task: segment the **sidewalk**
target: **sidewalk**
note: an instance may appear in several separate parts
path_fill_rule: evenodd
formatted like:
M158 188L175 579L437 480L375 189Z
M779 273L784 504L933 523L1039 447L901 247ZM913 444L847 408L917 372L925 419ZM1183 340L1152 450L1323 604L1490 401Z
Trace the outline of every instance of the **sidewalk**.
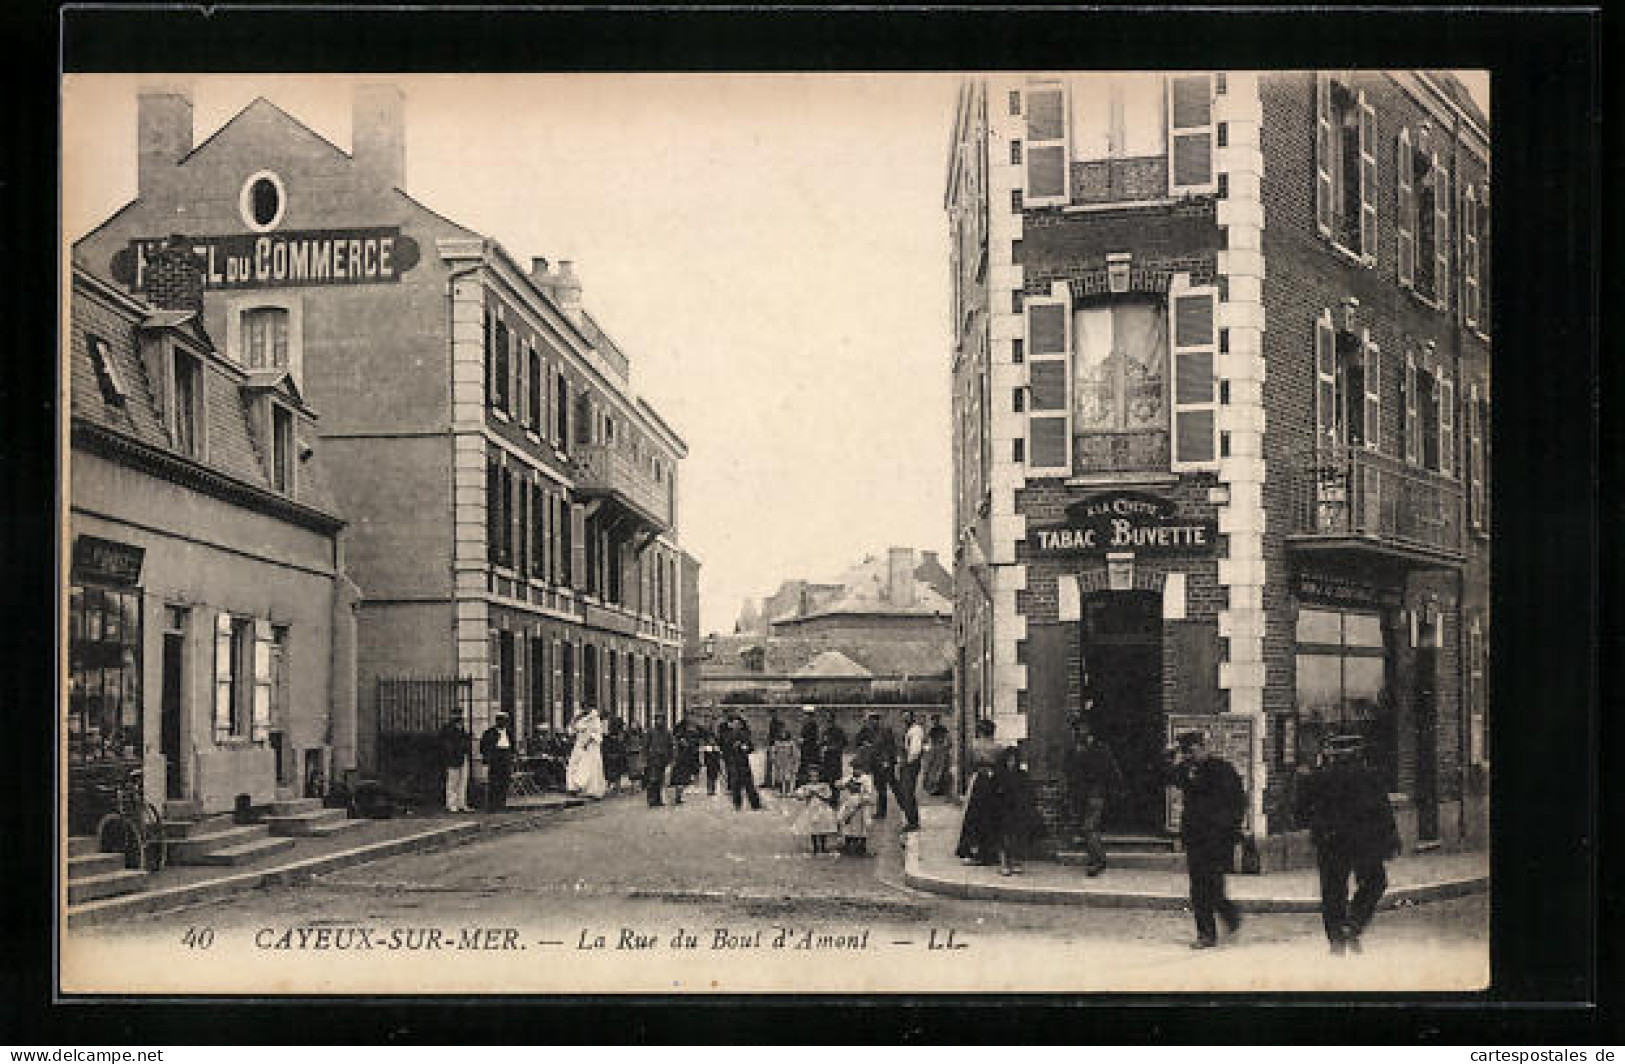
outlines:
M328 837L299 837L290 849L243 868L199 866L171 866L150 875L141 890L66 907L67 926L77 928L214 899L388 857L461 844L497 834L535 827L563 810L586 804L583 799L556 794L513 799L502 813L449 814L442 811L414 812L384 820L351 820L349 829Z
M915 889L972 899L1127 908L1178 909L1188 907L1189 887L1185 873L1111 867L1098 877L1088 878L1081 867L1030 860L1020 876L1000 876L996 867L965 866L954 855L960 817L958 805L934 803L920 807L922 830L905 837L904 882ZM1387 863L1389 885L1381 906L1387 908L1489 892L1488 855L1480 852L1401 857ZM1316 912L1319 907L1318 875L1313 870L1228 876L1228 894L1243 910L1255 912Z

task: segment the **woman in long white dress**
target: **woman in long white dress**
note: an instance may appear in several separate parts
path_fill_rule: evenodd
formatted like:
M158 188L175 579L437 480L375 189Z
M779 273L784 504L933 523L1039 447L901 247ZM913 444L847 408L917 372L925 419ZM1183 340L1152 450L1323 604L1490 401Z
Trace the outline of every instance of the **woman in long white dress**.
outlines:
M607 785L602 758L603 722L595 708L583 708L570 725L574 740L566 771L566 792L597 799L605 796Z

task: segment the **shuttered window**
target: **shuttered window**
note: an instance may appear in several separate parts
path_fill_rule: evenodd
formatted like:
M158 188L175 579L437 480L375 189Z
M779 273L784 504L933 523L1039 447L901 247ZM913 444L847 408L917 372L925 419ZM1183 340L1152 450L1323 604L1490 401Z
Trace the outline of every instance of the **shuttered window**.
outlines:
M1315 402L1317 447L1333 449L1340 441L1337 413L1337 373L1336 330L1329 310L1323 310L1315 325L1315 355L1316 383Z
M1176 471L1211 465L1217 457L1216 398L1217 388L1215 379L1216 335L1214 324L1216 289L1209 287L1174 288L1170 295L1173 398L1172 468Z
M1212 76L1207 74L1173 76L1168 79L1168 143L1170 194L1207 193L1215 189L1213 158L1214 137Z
M1477 191L1474 186L1468 184L1463 195L1464 203L1461 215L1463 292L1462 303L1463 318L1468 327L1476 327L1480 316L1479 212Z
M216 614L214 649L214 677L213 738L216 743L227 741L233 735L235 673L233 655L233 618L227 613Z
M1026 91L1026 125L1023 203L1027 207L1066 205L1070 196L1067 100L1064 86L1059 83L1046 83L1029 87Z
M1375 264L1377 214L1375 201L1377 186L1375 127L1374 110L1367 100L1365 92L1361 91L1358 98L1360 246L1359 250L1369 266Z
M1468 442L1469 480L1469 515L1471 524L1476 528L1483 528L1487 523L1485 485L1484 410L1476 383L1470 385L1467 413L1470 434Z
M1455 405L1454 382L1441 367L1438 372L1437 396L1438 408L1439 453L1438 470L1446 476L1453 477L1457 476L1455 437Z
M1401 130L1398 136L1396 151L1396 237L1397 279L1400 286L1409 288L1414 284L1417 250L1417 208L1414 185L1414 161L1410 130L1406 128Z
M1403 423L1402 430L1404 457L1407 462L1415 463L1421 460L1421 425L1418 406L1418 369L1413 353L1406 354L1403 384Z
M1432 176L1434 183L1435 234L1434 279L1434 289L1440 309L1449 307L1450 279L1450 218L1451 190L1449 172L1434 155Z
M570 508L569 538L567 548L570 553L570 564L571 586L577 590L584 590L586 583L587 570L585 516L584 505L571 503Z
M517 504L515 508L514 523L516 535L515 566L519 579L524 580L530 576L530 507L531 485L525 477L515 474Z
M504 322L497 320L494 326L493 344L495 353L492 375L492 380L495 390L493 404L497 409L508 412L510 405L511 371L510 342L508 329Z
M1056 284L1050 297L1033 297L1026 301L1027 332L1026 343L1029 380L1029 469L1035 475L1068 475L1071 469L1070 362L1071 300L1067 285Z
M1330 76L1321 72L1315 75L1316 129L1315 163L1316 167L1316 187L1315 192L1317 228L1322 236L1330 239L1333 235L1334 187L1333 180L1335 157L1333 138Z
M269 740L273 689L272 650L273 636L272 625L266 619L255 619L252 624L253 638L253 685L251 739L255 742L265 742Z

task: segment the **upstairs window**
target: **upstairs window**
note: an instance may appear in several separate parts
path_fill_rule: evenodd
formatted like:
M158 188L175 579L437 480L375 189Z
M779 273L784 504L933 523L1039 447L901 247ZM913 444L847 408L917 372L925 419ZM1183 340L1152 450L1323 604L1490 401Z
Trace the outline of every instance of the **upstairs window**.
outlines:
M555 434L556 443L561 447L568 447L570 440L570 390L567 378L561 371L556 379L556 412L557 422Z
M1374 264L1376 237L1374 130L1374 111L1367 102L1363 90L1355 90L1346 81L1322 74L1317 76L1316 200L1317 226L1322 235L1363 260L1367 266Z
M175 446L183 454L199 458L202 452L203 394L203 366L197 358L177 350L173 356L173 408L170 414L170 427Z
M241 338L244 363L249 369L285 369L289 367L289 311L282 307L256 307L244 312L241 319Z
M1431 131L1425 126L1414 134L1408 129L1401 131L1398 144L1398 279L1401 286L1410 287L1425 300L1442 306L1446 303L1449 288L1450 230L1450 185L1448 172L1431 146Z
M1464 189L1461 215L1462 313L1464 323L1470 328L1481 327L1483 314L1481 295L1483 288L1482 258L1481 253L1484 216L1480 201L1481 195L1479 186L1469 185Z
M1317 324L1315 357L1317 381L1316 402L1317 440L1323 446L1335 449L1345 447L1380 448L1381 356L1367 329L1336 328L1329 310L1323 312Z
M272 477L273 487L278 491L286 493L292 492L294 484L294 419L292 413L282 406L273 404L271 409Z
M577 434L576 443L582 445L589 445L593 443L594 422L592 405L589 395L583 394L576 398L575 420Z
M541 357L535 349L531 348L528 353L528 418L530 426L539 430L545 429L545 383L543 377Z
M1023 201L1029 207L1065 205L1069 200L1070 190L1067 105L1067 94L1063 85L1056 81L1032 86L1026 90L1025 144L1023 149L1025 182Z
M1075 350L1074 426L1077 433L1105 432L1166 431L1167 419L1165 366L1167 357L1167 318L1160 305L1146 303L1117 303L1080 309L1074 316Z
M491 405L505 413L509 411L510 397L510 340L508 327L500 319L495 322L493 333L493 363L491 377L493 392L491 396Z

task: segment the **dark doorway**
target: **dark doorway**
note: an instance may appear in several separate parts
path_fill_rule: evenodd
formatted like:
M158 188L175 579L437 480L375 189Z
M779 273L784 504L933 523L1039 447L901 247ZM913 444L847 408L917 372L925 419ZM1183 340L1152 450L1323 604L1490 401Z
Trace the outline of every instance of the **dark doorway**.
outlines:
M1416 772L1414 797L1418 820L1418 838L1425 842L1439 839L1436 675L1437 649L1428 647L1416 649L1414 660L1413 710L1416 744Z
M1162 779L1162 754L1165 743L1161 691L1162 656L1161 597L1158 592L1132 591L1092 594L1083 603L1082 632L1082 688L1095 702L1089 721L1096 735L1112 748L1123 775L1124 791L1106 807L1104 827L1117 832L1160 833L1164 819L1164 791Z
M163 635L160 740L160 747L166 763L166 799L179 800L184 799L181 750L181 716L183 676L184 632L170 631Z
M518 722L515 718L516 688L515 645L513 633L505 631L499 635L499 695L501 711L508 714L511 726L517 726Z

